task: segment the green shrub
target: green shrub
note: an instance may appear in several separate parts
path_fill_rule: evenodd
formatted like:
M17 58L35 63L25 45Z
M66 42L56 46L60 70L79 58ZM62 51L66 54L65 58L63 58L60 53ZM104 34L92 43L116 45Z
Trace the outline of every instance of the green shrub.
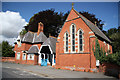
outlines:
M115 64L120 66L120 51L112 54L107 55L109 56L103 56L99 58L100 62L101 63L105 62Z

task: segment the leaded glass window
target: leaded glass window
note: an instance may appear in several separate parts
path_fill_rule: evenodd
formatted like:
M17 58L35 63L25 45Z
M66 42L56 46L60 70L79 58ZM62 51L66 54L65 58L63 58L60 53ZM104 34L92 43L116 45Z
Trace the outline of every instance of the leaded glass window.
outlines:
M79 32L79 50L82 51L83 49L83 34L81 30Z
M72 25L72 51L75 51L75 27L76 26Z

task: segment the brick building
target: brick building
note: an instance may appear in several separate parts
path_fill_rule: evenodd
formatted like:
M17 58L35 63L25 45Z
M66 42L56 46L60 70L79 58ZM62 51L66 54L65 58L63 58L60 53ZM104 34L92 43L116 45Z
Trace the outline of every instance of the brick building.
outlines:
M110 50L112 54L112 49L111 42L99 28L90 21L83 16L79 13L72 7L72 8L66 20L63 25L60 33L56 40L56 38L55 37L51 37L47 38L44 34L43 31L43 27L44 29L42 22L38 23L38 32L36 33L29 31L23 36L19 36L16 43L15 42L15 47L14 51L16 52L15 55L15 61L16 63L27 64L31 64L45 66L49 65L54 66L54 64L56 68L69 67L73 67L79 69L96 69L96 59L95 57L92 49L95 45L95 40L97 39L100 45L100 47L104 47L104 48L106 52L109 50Z
M95 69L97 65L96 64L96 59L93 52L92 47L95 46L95 41L97 38L100 45L100 47L104 47L105 51L108 52L106 51L110 50L112 54L112 47L110 43L112 43L111 42L99 28L86 18L82 15L79 13L72 7L72 8L66 20L63 25L60 33L57 39L56 48L56 67L58 68L62 68L62 67L66 68L70 67L74 67L78 69Z
M43 23L39 22L41 23L38 23L38 29L37 33L29 31L23 36L19 35L17 39L17 42L15 42L15 49L14 47L15 55L15 61L16 63L25 64L29 64L38 65L38 64L42 66L45 66L50 65L51 62L51 66L52 65L56 64L54 62L55 59L54 58L56 43L56 38L55 38L51 36L48 38L44 35L43 30L44 26L43 28ZM54 40L54 45L53 43ZM47 49L47 53L46 51Z

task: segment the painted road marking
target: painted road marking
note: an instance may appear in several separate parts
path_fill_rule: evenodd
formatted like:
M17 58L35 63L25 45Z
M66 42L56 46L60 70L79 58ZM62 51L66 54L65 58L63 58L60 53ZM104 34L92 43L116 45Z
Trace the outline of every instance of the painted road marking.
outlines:
M9 68L11 67L7 67L5 68Z

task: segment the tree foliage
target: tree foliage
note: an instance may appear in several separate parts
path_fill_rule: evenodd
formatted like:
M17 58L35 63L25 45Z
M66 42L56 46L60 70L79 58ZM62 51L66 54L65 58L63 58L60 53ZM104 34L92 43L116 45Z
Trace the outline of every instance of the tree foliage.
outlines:
M105 32L105 33L109 38L112 42L113 52L114 53L119 52L120 48L120 26L117 28L112 28Z
M23 29L22 30L20 33L20 35L25 35L27 32L27 30Z
M1 46L2 44L2 56L5 57L14 57L15 55L14 51L13 50L13 46L10 45L7 41L3 41L1 45L0 43Z
M106 51L105 53L104 47L101 46L101 48L99 43L97 38L95 41L95 46L92 47L93 53L94 51L94 55L96 58L96 60L99 60L101 57L106 56Z
M109 54L108 56L103 56L100 58L99 59L101 63L105 62L115 64L120 66L120 51L113 54Z
M59 32L59 30L63 24L64 20L64 18L65 18L67 17L63 16L63 13L57 14L59 13L54 11L56 10L52 9L48 9L48 10L38 12L37 14L33 14L35 15L31 17L29 21L29 23L26 27L25 25L26 32L28 30L35 32L37 32L38 27L38 23L41 22L44 24L44 31L45 35L49 36L50 33L52 36L58 37L57 36Z
M61 29L63 24L64 24L64 22L66 19L69 13L69 11L66 13L65 14L61 12L59 13L54 11L56 10L52 9L49 9L47 10L41 11L35 14L33 14L35 15L31 17L27 26L24 26L25 30L27 31L31 30L29 31L37 32L38 27L38 23L41 22L44 24L44 32L46 36L49 36L50 33L51 35L57 37ZM97 18L96 18L94 14L91 14L87 12L79 12L93 23L95 23L95 21L98 23L96 23L98 27L102 30L103 25L102 20L101 20Z

